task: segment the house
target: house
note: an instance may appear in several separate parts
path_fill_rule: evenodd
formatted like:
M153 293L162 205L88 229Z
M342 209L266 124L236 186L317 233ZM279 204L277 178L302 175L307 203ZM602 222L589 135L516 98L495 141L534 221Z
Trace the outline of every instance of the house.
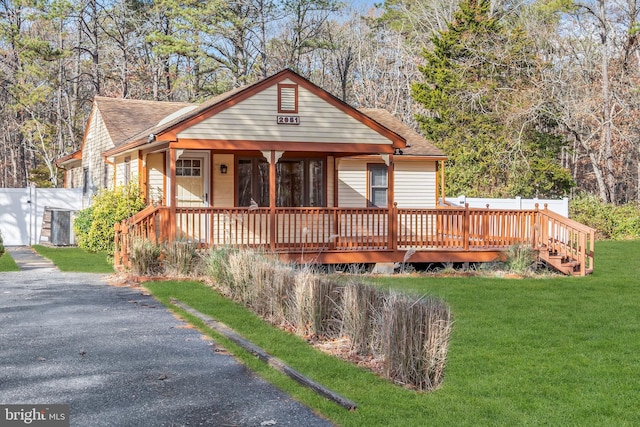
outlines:
M526 242L538 247L540 212L536 211L499 212L439 206L438 199L444 200L444 153L383 109L355 109L292 71L287 69L252 85L227 92L199 105L110 99L96 97L80 151L60 160L57 164L66 169L66 186L82 186L88 196L99 187L112 187L137 179L150 207L116 229L116 262L126 262L128 242L133 235L162 240L183 239L209 246L229 245L264 248L300 262L340 263L398 263L410 257L412 262L470 262L495 260L510 244ZM588 246L578 249L584 259L564 268L584 272L589 268ZM562 264L568 264L564 249L561 255Z

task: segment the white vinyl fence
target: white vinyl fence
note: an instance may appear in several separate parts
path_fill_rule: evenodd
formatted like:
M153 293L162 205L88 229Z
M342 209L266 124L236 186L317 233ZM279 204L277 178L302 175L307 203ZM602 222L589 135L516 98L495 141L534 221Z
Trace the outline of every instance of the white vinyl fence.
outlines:
M41 242L41 235L43 219L45 208L51 208L55 210L75 212L82 209L82 189L57 189L28 187L26 188L0 188L0 230L2 234L5 246L19 246L37 244Z
M456 198L446 198L446 201L456 206L464 207L467 202L471 208L486 208L488 204L490 209L528 210L534 210L537 203L540 210L544 209L545 203L549 210L568 218L569 214L568 198L558 199L540 199L536 198L530 199L525 199L518 197L511 199L481 198L468 198L463 195Z

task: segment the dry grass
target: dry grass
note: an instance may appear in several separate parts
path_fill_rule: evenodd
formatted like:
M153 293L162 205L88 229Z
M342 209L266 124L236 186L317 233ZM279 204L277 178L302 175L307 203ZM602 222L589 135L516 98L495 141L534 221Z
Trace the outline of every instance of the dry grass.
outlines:
M393 381L418 390L431 390L439 386L443 378L451 326L450 309L441 301L430 298L419 298L386 291L356 282L342 283L331 277L316 274L308 268L295 268L263 253L245 250L211 251L205 258L215 289L233 300L244 305L269 322L293 331L318 346L333 349L335 354L363 365L375 365L374 369ZM350 351L344 351L346 342ZM381 361L384 369L378 370Z

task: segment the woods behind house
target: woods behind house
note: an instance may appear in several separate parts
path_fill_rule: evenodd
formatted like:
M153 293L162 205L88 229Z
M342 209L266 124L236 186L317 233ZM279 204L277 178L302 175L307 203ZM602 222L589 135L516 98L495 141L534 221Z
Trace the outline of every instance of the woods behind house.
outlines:
M220 93L258 80L289 67L355 107L383 108L417 128L448 154L447 193L492 196L552 197L581 189L605 202L621 204L640 200L640 143L638 82L640 59L638 36L640 6L636 0L514 0L465 0L461 2L436 0L388 0L377 7L360 2L350 4L329 0L255 0L194 2L186 1L97 0L43 1L0 0L0 187L61 186L61 174L53 161L78 149L94 95L137 99L198 102Z

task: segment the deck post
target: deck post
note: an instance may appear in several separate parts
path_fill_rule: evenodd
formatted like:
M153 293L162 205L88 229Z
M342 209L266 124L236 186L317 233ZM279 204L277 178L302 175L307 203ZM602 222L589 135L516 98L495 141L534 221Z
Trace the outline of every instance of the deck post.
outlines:
M580 238L579 245L579 249L580 275L585 277L586 273L586 263L587 259L586 254L586 233L580 232L579 234Z
M463 222L463 236L464 241L463 243L465 252L469 250L469 232L470 220L469 215L470 217L469 204L465 203L464 217Z
M176 238L176 224L177 220L176 209L176 200L177 202L176 194L177 190L176 175L176 168L177 154L175 148L169 148L170 182L170 196L169 194L170 209L168 229L168 240L171 241Z
M115 223L114 228L115 233L114 234L114 264L116 267L121 265L120 245L121 243L121 229L120 231L121 226L120 223Z
M539 207L538 203L535 203L534 214L531 221L531 245L533 249L537 252L539 249L537 227L538 229L540 222L541 224L540 218Z
M392 207L388 210L389 214L389 220L388 218L389 226L389 241L388 243L389 249L395 251L398 245L398 238L397 217L398 213L397 206L397 202L394 202Z
M270 222L270 237L269 242L270 250L274 253L276 246L276 235L277 231L276 222L276 196L277 192L276 187L276 153L272 150L268 159L269 163L269 188Z

